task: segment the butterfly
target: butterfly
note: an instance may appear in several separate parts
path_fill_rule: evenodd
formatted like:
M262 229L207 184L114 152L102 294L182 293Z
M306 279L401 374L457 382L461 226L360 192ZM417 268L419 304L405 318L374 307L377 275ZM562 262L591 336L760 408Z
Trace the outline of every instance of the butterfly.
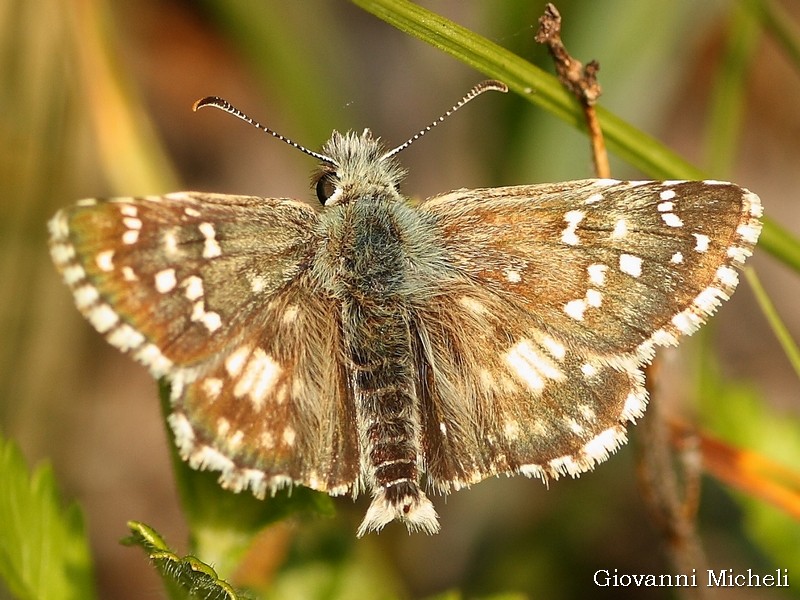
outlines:
M387 151L371 132L334 134L317 154L255 122L220 98L205 98L195 106L221 107L321 161L313 182L320 208L295 200L195 192L83 201L56 214L49 223L51 256L84 316L110 343L171 384L171 425L180 454L193 468L218 470L221 486L262 497L286 486L301 485L333 495L369 493L373 498L358 532L359 537L398 519L412 531L437 532L439 519L427 492L446 494L501 474L553 479L590 470L626 441L626 424L643 415L647 401L642 368L651 361L656 346L669 346L696 330L737 287L737 268L751 255L760 233L761 202L756 195L731 183L712 181L623 181L596 179L507 187L455 190L412 205L398 190L404 175L395 155L467 101L488 90L507 90L501 82L487 81L475 87L444 116L400 146Z

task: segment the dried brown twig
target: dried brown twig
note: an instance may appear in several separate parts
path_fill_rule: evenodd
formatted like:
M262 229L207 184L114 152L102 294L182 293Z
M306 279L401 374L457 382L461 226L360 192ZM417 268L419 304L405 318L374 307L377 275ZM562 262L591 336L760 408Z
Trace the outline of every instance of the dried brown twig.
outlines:
M648 391L651 401L648 417L638 426L642 442L637 447L637 473L642 495L654 522L663 535L671 563L677 572L689 574L694 568L699 572L705 571L706 559L696 528L696 516L700 494L701 461L698 438L688 433L681 438L676 464L668 422L658 403L653 401L652 375L657 368L654 364L646 369ZM553 4L547 4L544 15L539 19L539 29L534 40L547 45L554 62L558 77L563 86L577 98L583 108L592 149L596 177L610 178L610 168L602 131L594 107L602 92L597 77L599 65L594 59L585 66L569 54L561 38L561 16ZM689 587L677 591L682 597L697 600L709 597L705 587Z
M561 40L561 16L553 4L547 3L544 14L539 20L539 29L534 39L539 43L546 44L554 61L559 80L578 100L583 108L590 138L596 175L600 177L610 177L610 168L603 136L594 106L603 92L596 77L600 67L597 61L591 61L584 67L582 63L571 56Z

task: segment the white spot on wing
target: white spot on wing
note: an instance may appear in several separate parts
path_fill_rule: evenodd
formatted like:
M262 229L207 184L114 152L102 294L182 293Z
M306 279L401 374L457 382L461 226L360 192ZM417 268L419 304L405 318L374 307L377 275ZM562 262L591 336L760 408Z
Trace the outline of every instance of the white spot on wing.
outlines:
M661 216L662 219L667 226L675 228L682 227L684 223L677 214L669 212L671 213L663 213Z
M117 348L123 351L127 351L131 349L139 347L145 340L144 336L127 324L121 324L110 332L107 336L107 341Z
M475 299L469 296L465 295L459 298L459 304L460 304L474 314L479 315L486 313L486 307L482 303Z
M233 392L236 397L248 395L256 410L261 408L266 397L272 390L279 377L282 369L262 348L256 348L252 353L249 360L235 386Z
M676 195L676 191L670 189L668 190L663 190L659 195L661 200L666 201L673 199ZM670 208L666 210L672 210L672 208ZM661 210L661 208L658 209Z
M81 280L85 279L86 275L85 271L80 265L74 264L64 269L62 275L64 280L68 285L72 285L76 283Z
M216 400L222 391L222 380L218 377L206 377L200 385L201 385L206 396L211 400Z
M674 210L674 203L670 201L665 201L657 204L657 210L660 212L670 212ZM672 193L672 198L676 193L672 190L667 190L661 193L662 199L667 193Z
M163 241L165 253L169 258L176 258L180 253L178 247L177 228L172 228L167 230L163 234L162 241Z
M573 434L580 435L584 432L584 427L580 425L577 421L570 417L564 417L564 423Z
M572 318L579 321L583 320L583 316L585 311L587 307L586 301L582 299L578 299L569 301L565 304L564 309L565 313Z
M72 245L58 243L51 246L51 255L56 264L61 265L68 263L75 257L75 251Z
M225 367L230 377L236 377L240 374L245 362L251 351L248 346L241 346L229 355L225 360Z
M138 210L136 206L128 204L124 204L120 206L120 212L124 215L130 217L134 217L134 218L138 216Z
M706 252L709 249L710 237L704 234L693 233L692 235L695 237L696 241L695 251L702 253Z
M575 246L579 245L580 241L576 233L579 224L585 216L582 211L572 210L565 214L564 219L568 224L562 233L561 240L564 244Z
M637 278L641 275L642 259L636 256L628 254L621 254L619 260L619 267L621 271L633 277Z
M220 314L212 311L204 312L204 313L201 319L202 324L207 328L211 334L222 326Z
M598 192L591 194L584 202L584 204L588 205L596 203L602 200L603 198L603 194Z
M142 227L142 222L140 219L133 217L123 217L123 223L127 229L132 230L140 230Z
M592 264L587 267L587 271L589 276L589 281L594 285L599 286L603 286L605 283L605 274L608 269L608 266L603 264Z
M97 265L102 271L109 272L114 270L113 258L115 251L113 250L106 250L98 253L95 260Z
M508 419L503 425L503 431L506 438L510 440L516 440L519 436L520 430L519 423L513 419Z
M544 388L545 379L560 379L565 376L551 360L536 350L528 339L524 339L514 345L505 356L505 362L520 379L525 382L531 391L538 392Z
M204 222L198 225L198 229L203 235L205 239L203 253L203 257L208 259L216 257L221 255L221 248L216 238L216 231L212 223Z
M135 359L146 366L155 377L162 377L168 373L173 367L173 362L163 355L157 346L151 343L142 346L134 355Z
M628 226L625 219L619 219L615 224L614 230L612 232L611 236L616 239L620 239L624 238L627 234L628 230Z
M217 436L224 437L227 435L230 430L230 421L223 417L217 418L216 427Z
M611 453L626 441L625 429L619 426L614 426L603 431L597 435L584 446L583 450L588 458L597 463L605 461Z
M282 317L282 322L287 324L292 323L296 320L299 313L299 307L293 304L286 307Z
M735 287L738 283L738 276L736 270L729 266L723 265L717 269L716 276L719 281L724 285L731 288Z
M643 415L646 407L646 395L642 392L630 392L626 398L622 414L620 415L621 419L632 421L637 418Z
M674 316L671 321L674 326L681 332L690 336L702 323L702 319L690 310L687 309Z
M158 272L155 276L155 285L158 292L163 294L172 291L177 284L176 274L175 269L169 268Z
M190 276L183 281L182 284L185 288L185 296L188 300L193 301L200 299L204 294L202 278L195 276Z
M596 413L592 407L586 404L579 404L577 408L579 412L584 419L589 422L594 422L597 416Z
M293 428L287 425L284 430L282 436L284 443L288 446L293 446L295 442L296 434Z
M586 303L590 306L596 308L600 307L602 303L602 294L600 291L593 289L588 289L586 295Z
M139 234L139 230L135 229L129 229L124 232L122 236L122 242L127 245L131 245L135 244L138 240Z
M747 257L751 255L750 250L745 248L734 246L728 248L726 253L729 258L738 263L744 263Z
M88 284L87 284L75 289L74 294L76 305L79 309L84 310L94 304L99 298L99 294L96 288Z
M744 240L752 244L756 243L760 234L761 228L760 223L745 223L738 226L736 231Z
M112 308L108 304L102 303L104 304L99 304L91 309L88 314L88 319L98 332L103 333L107 332L119 322L119 318Z
M266 279L262 276L255 275L250 278L251 290L254 293L260 293L265 289L266 285Z
M566 354L566 350L564 346L556 340L551 337L547 335L543 335L541 339L542 343L550 354L555 358L559 360L563 360Z

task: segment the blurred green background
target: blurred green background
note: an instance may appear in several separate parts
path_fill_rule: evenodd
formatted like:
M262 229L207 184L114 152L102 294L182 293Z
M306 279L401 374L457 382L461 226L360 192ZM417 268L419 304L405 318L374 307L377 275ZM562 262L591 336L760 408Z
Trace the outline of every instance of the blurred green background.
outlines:
M390 145L399 144L445 110L484 76L343 0L244 1L3 0L0 11L0 431L19 442L28 461L51 460L64 495L85 507L101 598L126 599L158 596L159 583L142 554L118 544L129 518L149 523L185 552L187 532L176 497L155 383L144 370L106 344L82 319L48 259L45 222L56 209L83 197L153 194L186 189L313 199L307 180L314 161L221 112L192 113L192 102L205 95L221 95L266 125L315 150L335 130L370 128ZM735 1L572 0L560 2L566 44L576 58L601 62L602 105L658 138L718 179L730 179L759 193L769 216L797 235L800 231L800 70L783 48ZM351 538L367 504L338 498L336 519L303 524L300 529L322 528L383 579L382 593L416 598L461 588L467 598L510 591L546 598L668 598L671 590L595 588L591 575L601 567L626 573L670 573L659 539L636 491L633 450L629 445L590 475L545 486L523 478L491 480L435 502L442 520L442 534L408 536L400 525L356 543ZM771 422L798 424L800 386L744 283L704 337L663 353L664 409L796 468L800 461L798 444L764 434ZM403 153L400 161L410 170L403 192L418 199L459 187L481 187L591 177L591 161L585 137L515 95L487 94ZM800 525L790 522L777 533L760 535L782 518L770 508L754 508L716 483L706 480L699 523L712 568L794 569L793 590L758 590L760 599L800 595L800 553L781 555L780 547L800 547ZM419 2L551 71L547 52L532 41L544 2L525 0ZM800 337L800 278L759 251L752 261L795 338ZM698 375L699 353L711 353L712 373L750 385L741 405L701 396L709 374ZM739 69L741 86L720 102L718 83ZM611 164L617 178L643 176L617 160ZM776 2L800 22L800 4ZM724 597L751 598L747 589ZM307 531L296 543L310 543Z

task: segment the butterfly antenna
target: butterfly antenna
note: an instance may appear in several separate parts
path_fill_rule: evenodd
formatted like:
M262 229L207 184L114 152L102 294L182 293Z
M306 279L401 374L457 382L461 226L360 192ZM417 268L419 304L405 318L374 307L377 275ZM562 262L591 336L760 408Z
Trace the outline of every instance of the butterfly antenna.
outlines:
M338 166L336 162L332 158L317 152L310 150L288 138L259 123L231 104L227 101L219 97L213 96L209 96L196 101L193 106L194 112L201 108L209 106L217 108L231 114L293 147L310 156L334 166Z
M478 96L490 90L503 92L504 93L508 91L507 85L497 80L485 80L476 85L458 102L437 119L414 135L405 142L386 153L381 157L381 161L388 159L402 151L446 119L460 108Z

